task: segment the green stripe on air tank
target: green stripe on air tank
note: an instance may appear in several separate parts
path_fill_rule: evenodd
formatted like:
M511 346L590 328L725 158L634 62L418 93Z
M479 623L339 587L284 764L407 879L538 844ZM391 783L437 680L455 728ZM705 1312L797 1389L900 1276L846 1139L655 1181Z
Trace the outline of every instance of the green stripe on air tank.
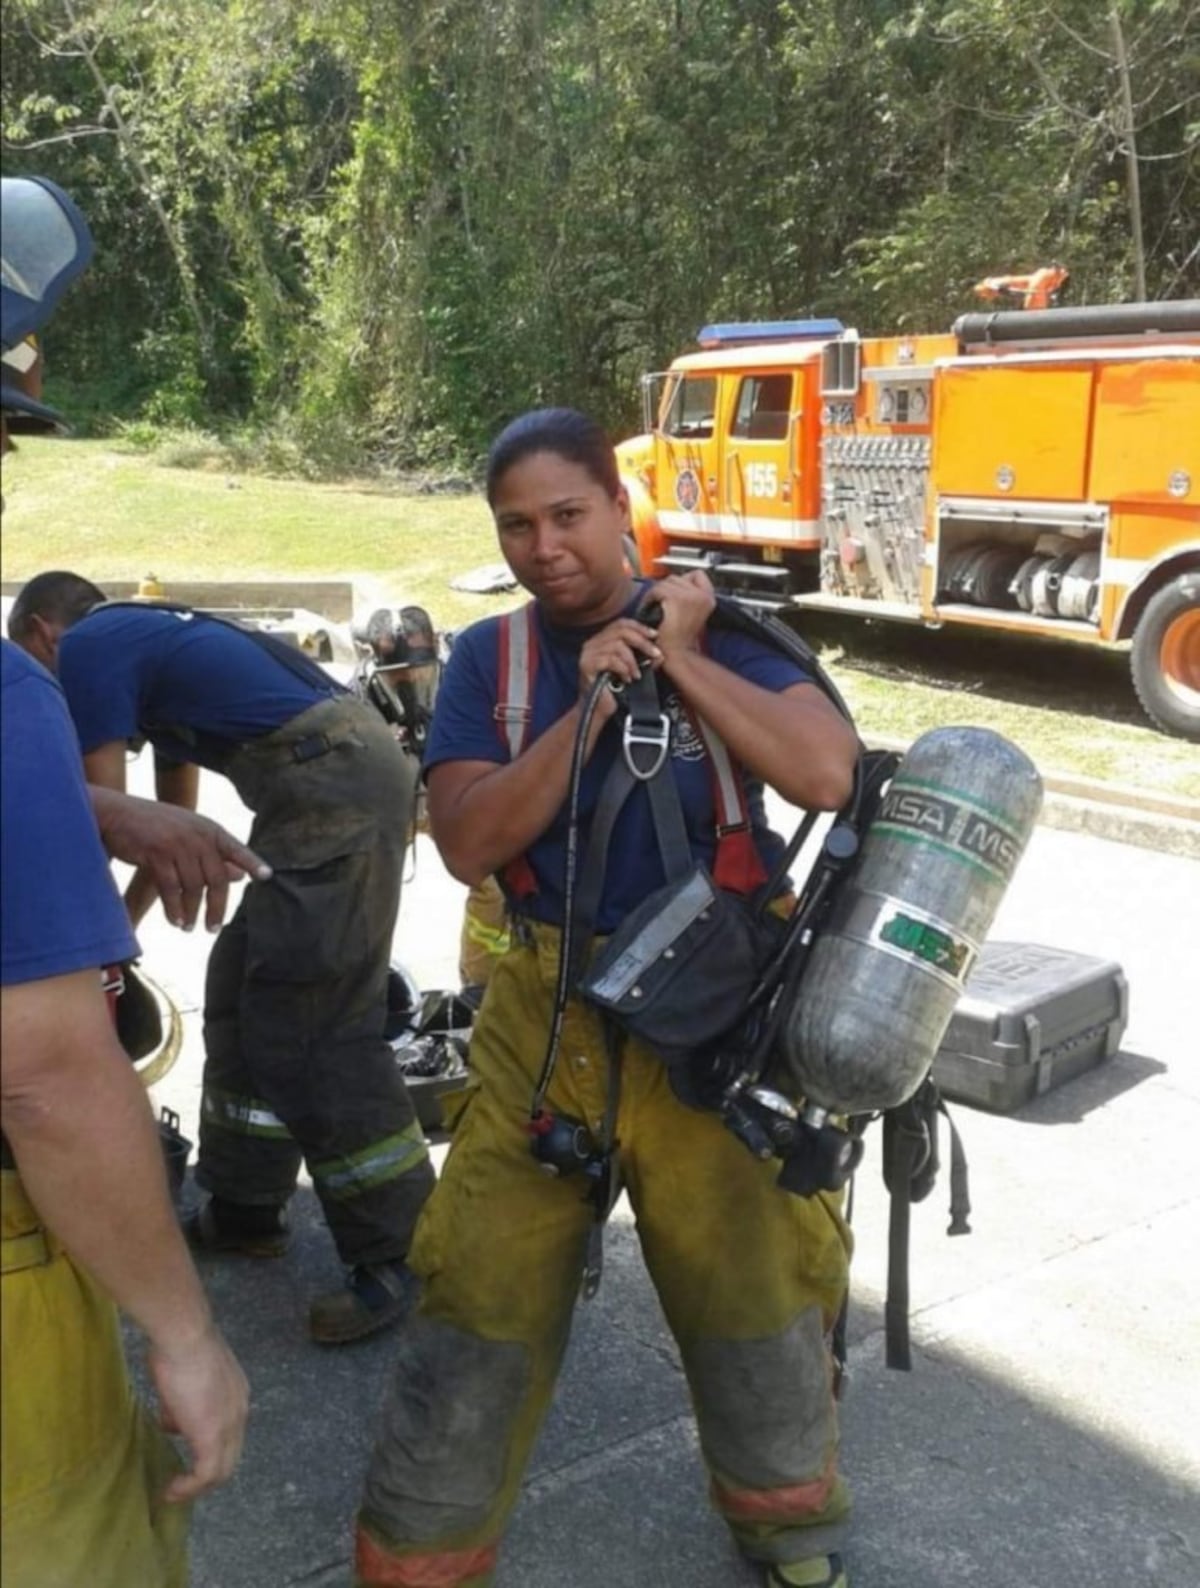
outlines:
M877 825L889 831L903 830L938 843L948 852L955 852L978 863L1004 883L1010 879L1024 846L1024 839L1003 822L996 821L973 801L949 795L936 784L894 779L883 796Z
M1013 826L1010 814L986 803L975 795L968 795L961 791L933 781L908 774L902 771L894 778L891 786L911 786L934 792L945 798L959 802L988 816L1002 826L1015 838L1020 838L1019 830Z
M871 831L886 831L892 836L903 841L923 844L937 849L947 856L1006 885L1010 879L1006 873L940 839L905 826L878 819L871 827Z

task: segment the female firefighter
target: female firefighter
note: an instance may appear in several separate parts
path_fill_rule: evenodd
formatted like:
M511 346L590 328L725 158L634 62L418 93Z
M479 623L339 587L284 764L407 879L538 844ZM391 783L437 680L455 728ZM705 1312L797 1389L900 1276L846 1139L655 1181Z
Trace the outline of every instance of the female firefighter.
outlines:
M472 1040L474 1086L458 1123L443 1174L420 1220L410 1261L422 1281L421 1301L406 1330L359 1516L357 1566L360 1585L481 1587L491 1581L498 1545L552 1391L597 1222L613 1200L582 1196L580 1176L547 1177L531 1152L529 1112L551 1023L564 918L565 809L580 705L598 674L633 681L644 661L656 670L670 723L670 763L695 857L712 866L717 839L717 803L698 717L717 733L742 773L756 866L780 852L763 814L763 782L800 806L835 810L848 797L857 748L853 732L795 663L743 636L704 630L715 599L703 574L669 578L651 587L662 612L656 629L638 618L648 587L631 576L622 553L629 509L610 444L592 420L568 408L528 412L497 437L489 458L487 490L503 555L531 597L518 654L511 617L482 619L458 637L440 690L426 760L432 832L450 872L470 885L498 873L510 904L515 944L495 965ZM664 1064L641 1042L608 1038L595 1012L573 995L566 1004L561 1055L545 1095L546 1109L581 1126L598 1177L628 1193L645 1259L685 1364L715 1502L743 1552L771 1583L844 1588L838 1542L849 1499L837 1471L837 1429L826 1340L846 1288L848 1237L835 1197L791 1197L775 1187L775 1169L751 1157L713 1114L688 1108L674 1096ZM643 786L626 801L612 834L594 929L606 935L664 879ZM580 840L585 845L599 787L622 745L613 694L604 691L594 714L580 789ZM515 674L526 697L513 704Z

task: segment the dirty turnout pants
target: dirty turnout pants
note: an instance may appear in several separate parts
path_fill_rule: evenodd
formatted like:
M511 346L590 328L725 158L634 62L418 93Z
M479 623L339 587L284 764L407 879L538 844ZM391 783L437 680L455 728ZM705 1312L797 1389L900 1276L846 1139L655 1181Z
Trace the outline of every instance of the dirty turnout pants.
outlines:
M162 1504L161 1492L182 1465L170 1443L151 1422L132 1392L123 1357L116 1309L85 1272L75 1266L41 1224L14 1171L0 1171L0 1264L0 1340L3 1417L0 1457L0 1582L13 1588L185 1588L188 1507Z
M219 1198L243 1204L283 1205L292 1193L303 1156L340 1256L347 1265L384 1262L405 1256L416 1218L434 1182L427 1146L384 1032L388 970L417 770L372 707L345 696L314 706L275 732L238 750L226 772L256 817L248 843L274 868L271 881L248 883L242 903L214 946L208 966L204 1022L206 1051L197 1182Z
M579 1287L591 1217L579 1178L552 1179L537 1169L525 1125L550 1017L557 960L557 933L537 928L535 944L518 944L496 964L470 1053L479 1084L459 1120L442 1176L419 1224L410 1262L424 1283L418 1309L406 1325L358 1520L357 1582L370 1588L480 1588L491 1582L500 1539L554 1388ZM837 1471L837 1428L827 1340L847 1283L848 1233L833 1198L796 1199L775 1187L776 1166L756 1161L714 1115L689 1110L674 1098L662 1063L633 1042L622 1050L617 1132L623 1174L643 1253L686 1369L713 1501L747 1558L788 1563L835 1549L849 1501ZM547 1099L550 1110L584 1119L596 1132L604 1113L608 1084L597 1017L573 1000L567 1011L559 1065Z

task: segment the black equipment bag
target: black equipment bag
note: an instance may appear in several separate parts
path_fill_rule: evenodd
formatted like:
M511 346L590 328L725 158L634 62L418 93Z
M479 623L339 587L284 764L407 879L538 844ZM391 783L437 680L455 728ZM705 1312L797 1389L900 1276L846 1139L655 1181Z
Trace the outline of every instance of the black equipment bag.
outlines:
M718 888L705 866L695 865L685 876L658 889L631 914L597 954L579 988L583 996L605 1012L619 1027L649 1044L669 1066L681 1064L712 1045L743 1020L763 970L782 935L783 925L777 918L753 907L746 899Z

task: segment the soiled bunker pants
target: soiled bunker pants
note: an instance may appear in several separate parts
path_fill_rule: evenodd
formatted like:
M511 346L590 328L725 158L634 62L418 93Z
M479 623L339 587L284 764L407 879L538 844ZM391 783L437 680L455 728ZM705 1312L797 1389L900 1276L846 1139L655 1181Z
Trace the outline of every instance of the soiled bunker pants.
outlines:
M509 950L511 943L506 900L495 877L488 877L485 881L470 888L465 904L460 936L459 974L463 987L483 987L487 985L496 960Z
M402 1257L435 1178L421 1128L385 1035L388 970L417 770L373 708L353 698L337 698L312 707L277 731L238 750L226 772L255 816L249 844L274 867L271 881L248 884L242 903L214 946L208 966L204 1024L206 1050L197 1181L216 1196L245 1204L283 1204L292 1193L303 1156L342 1260L350 1266Z
M126 1371L115 1308L88 1275L75 1266L41 1224L14 1171L0 1171L0 1263L0 1371L3 1401L2 1448L0 1452L0 1581L8 1588L184 1588L187 1577L186 1542L188 1506L162 1504L162 1491L181 1465L176 1453L136 1401Z
M533 942L513 947L496 965L473 1036L472 1062L479 1081L457 1125L440 1181L419 1223L410 1262L424 1282L418 1310L406 1325L379 1439L369 1466L357 1531L358 1583L376 1588L480 1588L490 1582L500 1538L554 1388L579 1287L591 1217L579 1178L550 1179L534 1163L525 1126L549 1021L557 962L557 933L537 928ZM683 1359L715 1502L746 1556L765 1563L806 1559L835 1547L849 1501L836 1469L838 1439L827 1338L847 1283L848 1233L833 1197L795 1198L775 1187L776 1166L758 1162L713 1115L689 1110L673 1096L663 1064L632 1042L622 1051L617 1131L622 1171L647 1265ZM547 1099L550 1109L600 1127L608 1094L602 1035L595 1015L573 1000L567 1011L560 1062Z

